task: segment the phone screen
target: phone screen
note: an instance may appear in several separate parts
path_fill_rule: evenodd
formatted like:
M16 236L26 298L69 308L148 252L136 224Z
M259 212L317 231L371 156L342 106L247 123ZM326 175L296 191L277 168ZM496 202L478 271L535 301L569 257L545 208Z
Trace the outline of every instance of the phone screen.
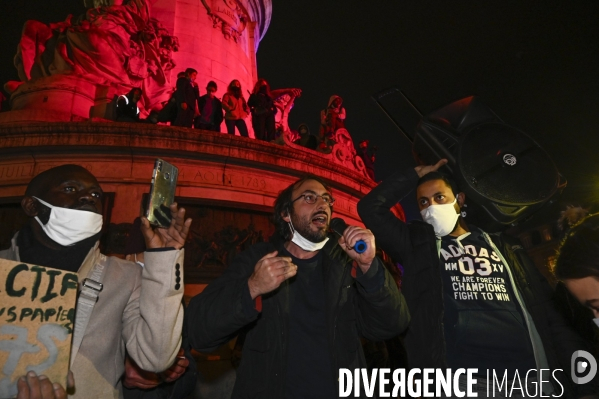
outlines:
M170 206L174 201L176 186L178 175L178 168L171 164L161 159L156 159L152 178L150 194L146 212L146 216L152 225L162 227L169 227L172 219L170 210Z

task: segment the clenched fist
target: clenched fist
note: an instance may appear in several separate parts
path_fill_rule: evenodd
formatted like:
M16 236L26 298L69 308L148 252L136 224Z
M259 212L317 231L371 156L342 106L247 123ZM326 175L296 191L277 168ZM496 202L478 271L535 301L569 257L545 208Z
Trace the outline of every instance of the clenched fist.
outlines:
M351 259L356 261L363 273L366 273L369 269L375 257L376 253L375 239L373 234L370 230L355 226L348 226L343 233L343 235L339 238L338 242L341 247L348 255ZM355 245L361 239L367 246L366 251L360 254L353 249Z

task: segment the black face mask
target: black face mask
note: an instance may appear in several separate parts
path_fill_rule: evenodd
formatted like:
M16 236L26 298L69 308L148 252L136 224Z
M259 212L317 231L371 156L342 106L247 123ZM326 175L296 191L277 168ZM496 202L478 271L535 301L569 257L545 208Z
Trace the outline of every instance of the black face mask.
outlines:
M99 239L102 233L101 232L77 243L59 250L50 249L35 239L30 226L28 224L20 230L17 240L17 244L19 248L19 253L21 261L28 263L74 272L78 271L89 251Z

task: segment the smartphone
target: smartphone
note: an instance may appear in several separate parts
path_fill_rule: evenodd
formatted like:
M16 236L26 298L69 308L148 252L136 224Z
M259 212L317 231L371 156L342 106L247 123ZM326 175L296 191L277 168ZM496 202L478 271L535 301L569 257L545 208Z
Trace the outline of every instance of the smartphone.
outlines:
M151 225L158 227L169 227L172 219L169 206L174 202L175 192L178 175L178 168L170 163L158 158L155 162L151 184L151 188L148 203L146 210L146 216Z

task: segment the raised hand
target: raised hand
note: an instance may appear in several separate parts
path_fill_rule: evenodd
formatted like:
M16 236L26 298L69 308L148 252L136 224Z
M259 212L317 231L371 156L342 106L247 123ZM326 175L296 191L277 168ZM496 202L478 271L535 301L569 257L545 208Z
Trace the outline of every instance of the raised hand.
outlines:
M434 165L429 165L419 166L415 167L415 171L417 172L419 178L431 172L436 171L442 166L446 164L447 164L448 160L446 159L441 159Z
M252 299L264 294L268 293L278 288L283 281L294 276L297 272L297 265L293 264L290 257L277 257L278 251L274 251L266 255L258 261L253 272L248 281L249 288Z
M343 233L343 235L339 238L338 242L341 247L348 255L352 259L356 261L363 273L366 273L370 267L376 255L376 249L374 235L370 230L355 226L348 226ZM367 250L360 254L353 249L355 243L361 239L367 246Z
M185 209L183 208L178 209L177 203L171 203L170 208L172 218L170 226L167 228L152 228L147 218L141 216L141 230L145 240L147 249L167 247L173 247L180 250L184 245L192 220L189 218L185 221Z

